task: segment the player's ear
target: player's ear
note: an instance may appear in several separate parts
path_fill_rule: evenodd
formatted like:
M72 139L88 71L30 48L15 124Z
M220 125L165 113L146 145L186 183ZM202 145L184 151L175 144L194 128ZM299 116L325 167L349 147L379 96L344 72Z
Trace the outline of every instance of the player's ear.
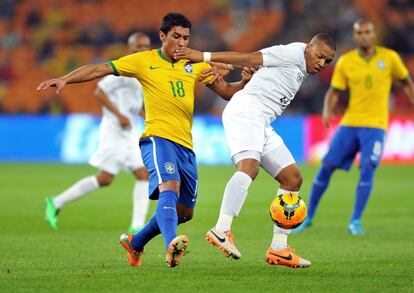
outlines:
M161 31L160 30L159 35L161 42L165 42L164 41L166 37L165 33Z

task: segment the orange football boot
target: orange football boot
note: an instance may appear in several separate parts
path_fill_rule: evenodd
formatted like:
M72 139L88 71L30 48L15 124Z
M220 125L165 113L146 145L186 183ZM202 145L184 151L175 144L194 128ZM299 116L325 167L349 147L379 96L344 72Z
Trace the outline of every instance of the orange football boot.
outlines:
M132 266L136 267L140 267L142 263L141 257L143 253L143 250L139 252L136 251L132 248L131 243L133 235L134 234L125 233L120 236L120 238L119 242L122 246L128 253L128 263Z
M299 255L295 254L295 249L289 247L287 248L278 250L274 250L271 248L268 249L266 253L265 261L270 264L273 265L282 265L287 266L293 268L306 268L310 266L311 262L298 256Z

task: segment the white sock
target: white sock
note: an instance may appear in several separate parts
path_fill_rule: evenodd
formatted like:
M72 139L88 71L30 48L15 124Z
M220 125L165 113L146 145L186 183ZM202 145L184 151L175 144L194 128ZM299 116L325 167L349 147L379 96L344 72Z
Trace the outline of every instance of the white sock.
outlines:
M288 247L287 240L289 235L291 231L291 229L285 229L281 228L276 225L274 225L272 242L271 245L272 249L277 250L283 249ZM279 188L277 192L277 195L288 193L299 193L299 191L291 191Z
M149 182L145 180L138 180L135 184L133 192L133 205L132 218L131 227L134 229L139 229L144 226L148 210L149 202L148 192L148 188Z
M281 228L276 225L274 225L273 233L273 237L271 245L272 249L277 250L283 249L288 247L287 241L288 235L289 233L290 235L291 230Z
M73 201L86 195L90 192L99 188L100 187L96 176L90 176L80 180L69 188L53 199L56 208L60 209L66 204Z
M230 179L227 184L225 189L221 207L220 214L218 221L216 225L216 229L220 232L222 232L230 230L233 218L237 217L242 207L247 196L248 189L252 181L251 177L245 173L238 170Z
M279 195L287 193L294 193L299 194L299 191L291 191L279 188L277 192L277 195Z

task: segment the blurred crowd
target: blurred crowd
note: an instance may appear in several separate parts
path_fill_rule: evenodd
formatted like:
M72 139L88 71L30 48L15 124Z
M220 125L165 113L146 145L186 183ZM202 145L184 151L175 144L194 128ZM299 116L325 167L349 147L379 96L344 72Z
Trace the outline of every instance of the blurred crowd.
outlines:
M315 33L324 32L332 34L337 41L339 55L353 47L352 34L352 23L360 17L366 17L374 21L377 27L379 44L398 50L413 75L414 71L414 0L336 0L327 1L309 0L187 0L152 0L150 4L142 0L0 0L0 112L11 113L45 113L60 114L78 112L100 113L100 107L92 95L96 82L68 87L59 97L50 90L42 94L35 93L36 85L43 79L60 76L84 64L106 62L126 54L125 42L129 34L136 31L147 33L151 38L154 48L160 46L158 35L160 21L163 15L174 10L186 14L193 23L190 47L210 51L225 50L254 51L263 47L297 41L307 42ZM288 109L289 113L310 114L321 113L324 92L329 85L333 67L323 73L307 79L298 95ZM200 113L211 113L219 115L225 106L224 102L207 89L200 86L197 90L195 112ZM391 109L394 114L407 114L409 102L400 89L396 87L391 98ZM233 81L239 79L239 73L234 72L228 78Z

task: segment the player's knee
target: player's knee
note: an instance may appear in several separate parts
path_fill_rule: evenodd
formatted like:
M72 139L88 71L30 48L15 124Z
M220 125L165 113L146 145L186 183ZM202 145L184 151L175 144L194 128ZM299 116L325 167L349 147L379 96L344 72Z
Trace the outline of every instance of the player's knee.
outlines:
M372 183L373 181L376 166L370 163L369 163L361 166L361 172L360 181L368 183Z
M149 174L146 168L140 168L134 171L135 175L135 176L137 180L148 181L149 177Z
M180 188L180 182L176 180L171 180L164 182L159 185L159 191L162 192L167 190L171 190L177 193L178 195Z
M112 183L113 179L113 177L111 176L99 175L97 178L99 186L101 187L105 187L110 185Z
M237 171L240 171L245 173L249 176L250 176L253 181L257 176L259 172L260 164L259 162L253 159L244 159L237 163L236 167Z

